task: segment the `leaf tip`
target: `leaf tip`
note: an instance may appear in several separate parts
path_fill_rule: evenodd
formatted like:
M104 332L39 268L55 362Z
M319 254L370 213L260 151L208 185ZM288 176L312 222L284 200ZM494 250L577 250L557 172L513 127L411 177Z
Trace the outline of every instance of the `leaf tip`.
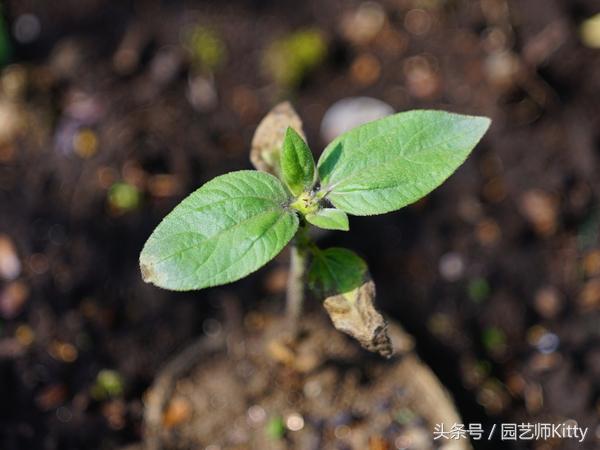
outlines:
M285 134L286 139L293 135L297 134L297 133L292 126L288 125L286 129Z
M492 121L492 119L486 116L476 116L475 118L477 121L477 127L480 132L482 137L485 133L486 133L491 125Z

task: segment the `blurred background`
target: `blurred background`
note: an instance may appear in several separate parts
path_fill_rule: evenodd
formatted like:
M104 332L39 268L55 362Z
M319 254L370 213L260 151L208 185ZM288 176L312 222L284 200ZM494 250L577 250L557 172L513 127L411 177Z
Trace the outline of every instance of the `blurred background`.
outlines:
M437 108L492 117L494 125L465 165L442 187L417 204L385 216L351 219L351 232L324 236L323 245L345 245L366 257L377 285L379 307L416 337L418 351L452 393L465 423L574 421L591 429L585 443L573 448L600 449L600 27L598 0L394 0L218 1L0 0L0 449L110 449L141 440L142 396L168 357L221 321L223 298L236 298L249 310L260 301L283 302L286 254L251 277L229 286L190 293L171 293L142 284L137 263L140 248L160 219L188 193L218 174L251 167L248 158L251 137L260 119L279 101L290 99L302 118L309 143L316 154L337 133L361 121L412 108ZM475 448L565 448L565 441L475 443Z

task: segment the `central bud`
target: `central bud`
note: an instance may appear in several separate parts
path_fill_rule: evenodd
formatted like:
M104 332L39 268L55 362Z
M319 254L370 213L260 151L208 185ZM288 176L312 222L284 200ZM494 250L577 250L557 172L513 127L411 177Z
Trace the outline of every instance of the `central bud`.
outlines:
M316 213L320 209L319 200L315 195L314 192L304 192L300 194L290 206L298 211L304 215Z

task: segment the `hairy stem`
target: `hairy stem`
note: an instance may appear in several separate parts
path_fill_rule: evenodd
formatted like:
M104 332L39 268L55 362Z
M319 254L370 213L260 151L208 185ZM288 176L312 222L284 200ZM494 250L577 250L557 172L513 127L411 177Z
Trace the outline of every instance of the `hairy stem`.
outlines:
M287 283L286 300L287 318L289 322L291 332L295 335L297 331L299 318L302 312L305 294L305 277L307 262L307 254L305 229L301 227L297 236L291 246L290 269Z

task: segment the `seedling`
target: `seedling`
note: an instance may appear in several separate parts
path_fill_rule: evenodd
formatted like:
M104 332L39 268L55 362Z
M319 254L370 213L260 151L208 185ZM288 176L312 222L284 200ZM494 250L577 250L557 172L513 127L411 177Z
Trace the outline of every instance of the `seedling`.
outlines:
M122 396L124 389L124 384L122 376L117 372L113 370L103 369L98 373L95 384L91 387L91 394L94 399L101 400Z
M418 200L440 185L461 165L489 127L490 119L429 110L402 112L358 127L338 137L327 146L316 164L302 133L301 122L288 103L277 106L260 124L254 139L251 160L260 171L244 170L226 174L209 181L181 202L158 226L145 244L140 257L141 272L145 281L170 290L182 291L200 289L229 283L245 277L270 261L291 241L291 256L287 295L288 316L293 328L300 313L306 284L324 300L324 305L336 328L353 336L367 349L389 356L391 349L384 319L374 308L375 286L370 277L366 262L351 250L340 248L320 249L309 234L309 225L324 229L347 231L349 227L348 215L367 216L395 211Z
M141 199L140 200L141 195L138 189L134 186L125 182L117 182L111 186L108 192L108 202L110 207L118 214L134 210L139 206Z
M224 64L227 56L227 50L224 42L216 31L211 28L200 25L196 25L184 34L184 46L188 52L191 60L192 65L196 71L201 71L213 73Z
M316 29L302 29L276 40L268 47L263 55L263 67L277 85L285 89L294 89L315 69L323 62L327 53L327 44L322 34Z

